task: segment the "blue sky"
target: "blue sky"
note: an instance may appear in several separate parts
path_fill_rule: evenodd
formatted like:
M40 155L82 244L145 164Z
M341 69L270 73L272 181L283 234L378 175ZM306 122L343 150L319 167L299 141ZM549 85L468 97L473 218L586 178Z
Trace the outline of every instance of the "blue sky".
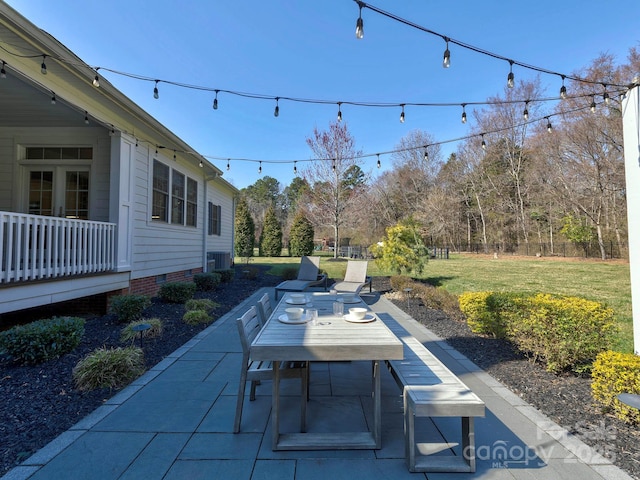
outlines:
M364 39L354 38L358 7L353 0L292 1L227 1L201 0L173 1L113 0L106 2L69 0L11 0L6 2L39 27L50 33L90 65L186 84L272 96L339 101L395 103L476 103L503 92L509 64L450 44L451 68L441 68L444 40L384 17L368 9L363 9ZM373 0L367 3L438 33L517 61L568 75L586 66L601 53L611 53L622 63L630 47L640 45L640 1L623 0L607 3L591 0L516 2L483 1ZM337 105L317 105L279 101L280 117L274 118L275 101L242 98L220 93L218 110L212 110L213 93L159 83L160 99L153 99L153 84L102 71L101 75L202 154L211 157L263 160L262 173L276 178L286 187L294 176L292 161L312 158L305 141L316 127L324 130L336 119ZM406 107L404 124L399 122L400 108L342 106L343 118L361 151L372 154L393 150L403 136L416 129L428 131L439 142L466 136L473 124L460 122L461 107ZM259 180L258 163L232 160L229 172L225 160L212 160L227 180L241 189ZM556 76L540 75L549 96L556 96L561 82ZM382 155L382 170L375 169L376 157L366 159L364 168L376 175L383 174L391 159ZM535 72L514 66L516 80L536 77ZM454 142L443 147L445 155L456 149Z

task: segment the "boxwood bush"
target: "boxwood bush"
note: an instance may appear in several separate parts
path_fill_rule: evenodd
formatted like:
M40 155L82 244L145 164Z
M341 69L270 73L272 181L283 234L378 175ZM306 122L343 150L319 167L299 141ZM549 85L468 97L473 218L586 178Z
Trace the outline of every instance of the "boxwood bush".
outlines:
M222 282L225 283L231 282L234 278L235 274L235 270L233 269L225 269L223 270L216 270L215 272L220 274Z
M611 412L618 418L627 423L640 424L640 411L624 404L617 400L617 395L623 393L640 394L640 356L630 353L622 353L610 351L599 353L593 365L592 374L592 395L597 404L601 406L605 412Z
M183 317L184 322L190 325L197 325L201 323L207 323L212 321L212 317L205 311L201 310L192 310L186 312Z
M50 319L38 320L25 325L19 325L0 333L0 351L5 351L16 361L23 364L36 364L59 357L71 351L79 345L84 333L85 320L75 317L54 317Z
M132 294L127 294L125 295L116 295L110 299L109 309L109 313L115 314L120 322L124 323L134 321L142 317L143 311L152 304L150 300L146 295Z
M193 297L196 291L196 284L192 282L169 282L162 285L159 290L158 295L164 301L172 303L184 303Z
M198 290L203 291L210 291L215 289L222 281L222 277L220 273L216 272L204 272L195 274L193 278L195 283Z

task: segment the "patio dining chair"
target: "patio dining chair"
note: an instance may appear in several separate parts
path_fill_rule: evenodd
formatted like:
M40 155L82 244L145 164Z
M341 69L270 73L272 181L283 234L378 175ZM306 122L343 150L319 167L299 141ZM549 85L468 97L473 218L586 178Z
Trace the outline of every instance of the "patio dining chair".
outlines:
M267 321L273 312L273 308L271 304L269 294L265 293L258 301L256 306L261 325L263 326Z
M368 261L366 260L348 260L345 276L343 280L336 283L330 287L338 292L344 292L358 294L364 285L368 283L367 273Z
M251 381L250 396L250 401L255 401L256 387L262 380L271 380L273 376L273 362L253 361L250 356L250 345L261 329L256 307L252 306L246 313L236 320L243 352L237 401L236 413L234 423L234 433L238 433L240 430L245 391L247 381ZM301 378L301 423L302 431L305 431L308 376L308 362L281 361L280 366L281 378Z

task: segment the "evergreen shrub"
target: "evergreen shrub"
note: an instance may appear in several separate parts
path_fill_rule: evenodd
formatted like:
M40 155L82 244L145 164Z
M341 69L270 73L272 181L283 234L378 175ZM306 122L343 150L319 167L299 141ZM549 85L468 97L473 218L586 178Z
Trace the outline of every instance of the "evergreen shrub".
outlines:
M183 303L192 298L196 291L196 284L192 282L169 282L162 285L159 290L158 295L164 301L172 303Z

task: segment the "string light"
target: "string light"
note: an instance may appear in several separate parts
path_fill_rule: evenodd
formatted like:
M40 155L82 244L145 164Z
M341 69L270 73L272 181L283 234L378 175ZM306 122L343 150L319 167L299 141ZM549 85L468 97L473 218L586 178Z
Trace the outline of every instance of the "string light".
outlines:
M297 161L294 161L293 171L294 175L297 175Z
M548 119L547 120L547 130L550 134L552 131L552 125L549 117L548 116L544 118Z
M259 166L258 173L261 174L262 174L262 161L259 162Z
M484 134L482 134L482 141L481 146L483 150L486 150L486 142L484 138Z
M467 115L465 110L466 104L463 103L462 106L463 112L462 110L461 122L464 124L468 123L467 122Z
M377 154L377 167L378 169L381 168L381 162L379 156L379 154Z
M218 96L219 90L215 90L215 96L213 102L213 109L216 110L218 109Z
M227 161L226 170L229 171L230 169L230 160L228 159Z
M53 105L57 104L56 103L56 96L54 92L52 92L51 103Z
M342 120L341 103L343 102L338 102L338 108L337 121L339 122L343 121Z
M563 75L561 76L562 80L562 84L560 90L560 97L562 100L566 99L567 95L567 90L565 85L564 84L565 79L565 75Z
M428 146L426 146L425 145L424 150L425 148L423 157L424 161L428 161L429 158L428 153Z
M606 106L607 104L607 107L610 103L610 99L609 95L607 91L607 85L605 84L603 84L604 91L603 96L603 100Z
M85 111L84 121L87 125L89 124L89 120L87 111Z
M525 103L525 107L523 113L523 117L525 121L527 121L529 117L529 113L528 108L529 100L526 100Z
M279 116L279 107L278 100L279 102L279 97L277 97L275 98L276 102L276 105L274 111L274 116L277 117Z
M6 77L6 68L5 70L6 62L4 61L2 61L2 66L0 70L0 77L1 79L5 79Z
M173 160L176 161L177 159L176 155L176 151L174 149L173 154Z
M42 55L43 59L41 65L41 73L45 75L47 74L47 67L45 62L46 58L46 55Z
M204 161L200 160L199 165L200 168L203 168L204 166L203 162Z
M159 80L155 80L155 84L153 92L153 97L156 99L160 98L159 97L158 84Z
M336 169L336 160L334 157L332 160L332 169L335 173Z
M357 39L362 39L364 35L364 29L363 25L362 12L363 4L362 2L358 2L359 8L359 16L357 20L355 33Z
M402 110L400 116L400 122L403 123L405 122L405 117L404 106L406 105L402 104L401 103Z
M97 71L99 69L96 69L96 73L92 83L94 87L99 88L100 86L99 77Z
M508 88L514 88L515 83L514 80L514 75L512 69L514 61L509 59L510 69L508 76L507 83Z
M595 113L596 111L595 94L592 98L591 104L590 105L590 109L592 113Z
M450 58L449 41L448 37L445 37L446 47L446 48L443 55L443 68L449 68L450 66Z

